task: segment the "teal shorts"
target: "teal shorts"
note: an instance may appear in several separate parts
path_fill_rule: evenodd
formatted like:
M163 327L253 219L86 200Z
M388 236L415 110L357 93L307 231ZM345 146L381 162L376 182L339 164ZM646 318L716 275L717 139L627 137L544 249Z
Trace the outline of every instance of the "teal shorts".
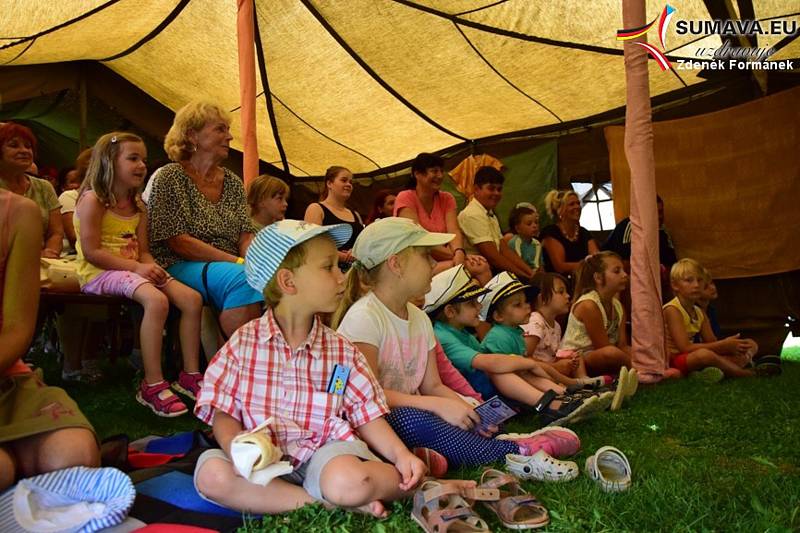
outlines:
M209 305L220 311L256 303L264 303L263 295L251 287L246 280L244 265L230 262L204 262L184 261L170 266L167 270L174 278L198 291L202 296L205 304ZM204 268L206 270L205 283L203 277Z

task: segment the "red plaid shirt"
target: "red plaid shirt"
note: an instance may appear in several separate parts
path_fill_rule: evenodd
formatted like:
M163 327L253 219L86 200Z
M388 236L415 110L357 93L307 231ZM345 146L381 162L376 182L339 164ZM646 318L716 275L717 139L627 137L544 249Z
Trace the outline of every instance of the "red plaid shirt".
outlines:
M261 318L253 320L239 329L214 357L207 369L195 408L195 415L210 425L215 411L219 410L242 422L244 429L250 430L271 416L275 418L271 427L275 442L291 459L294 466L306 462L319 447L332 440L357 440L353 429L387 414L389 410L384 393L363 356L352 344L315 318L310 332L303 346L292 352L270 308ZM329 394L327 388L336 364L351 369L343 395Z

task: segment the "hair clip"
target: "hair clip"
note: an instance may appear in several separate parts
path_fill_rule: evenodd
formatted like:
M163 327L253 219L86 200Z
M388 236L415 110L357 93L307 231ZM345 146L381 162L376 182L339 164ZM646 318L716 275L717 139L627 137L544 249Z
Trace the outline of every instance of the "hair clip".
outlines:
M112 136L111 141L110 141L112 144L117 142L117 136Z

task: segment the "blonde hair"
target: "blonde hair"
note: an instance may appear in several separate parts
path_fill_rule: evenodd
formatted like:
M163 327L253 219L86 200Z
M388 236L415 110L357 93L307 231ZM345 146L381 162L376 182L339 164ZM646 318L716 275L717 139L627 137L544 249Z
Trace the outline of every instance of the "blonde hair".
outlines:
M547 193L544 200L545 208L547 212L555 223L561 219L560 213L565 206L566 206L567 200L570 196L575 196L580 202L580 199L575 191L571 190L563 190L559 191L554 189Z
M350 307L367 292L366 288L375 286L379 281L384 265L388 262L388 258L372 268L368 269L362 265L357 260L352 266L346 276L345 283L344 294L336 310L331 317L331 329L337 329ZM404 262L409 255L415 250L429 247L416 247L412 246L406 248L395 254L391 254L402 258Z
M284 181L279 178L264 174L259 176L252 181L248 188L247 201L250 207L252 217L257 211L257 207L260 201L265 198L273 198L281 194L285 195L288 199L289 191L289 187Z
M115 162L123 143L130 142L144 143L138 135L126 132L113 132L101 136L97 141L91 151L91 156L86 173L78 193L79 198L84 191L92 190L100 202L107 207L115 206L118 199L114 196L113 187L115 176ZM145 210L141 200L139 191L133 191L130 197L137 209L142 212Z
M670 282L676 282L683 279L688 275L693 274L704 282L707 272L703 266L696 260L689 258L683 258L678 261L671 267L670 274Z
M188 139L189 130L198 131L214 119L219 118L230 125L230 115L219 106L211 103L200 101L195 101L187 104L177 111L173 123L164 139L164 149L170 160L177 162L187 160L196 149L195 145Z
M309 240L291 248L281 262L272 277L264 288L262 294L268 306L273 308L278 305L282 298L283 294L277 283L277 272L281 269L286 269L293 272L304 264L305 264L307 252L307 244L311 241Z
M621 257L616 253L611 251L603 251L596 254L589 256L580 262L576 270L574 295L575 301L581 296L596 289L596 284L594 278L594 274L600 274L604 282L605 280L605 272L608 267L607 259L614 258L622 261Z
M326 200L328 193L328 189L327 184L334 181L339 174L344 171L349 172L351 171L345 167L339 166L332 166L326 169L324 186L321 192L320 201Z

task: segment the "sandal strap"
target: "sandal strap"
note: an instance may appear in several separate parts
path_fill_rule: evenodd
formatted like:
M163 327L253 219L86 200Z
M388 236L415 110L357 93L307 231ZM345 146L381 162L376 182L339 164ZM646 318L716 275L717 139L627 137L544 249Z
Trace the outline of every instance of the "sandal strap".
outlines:
M493 469L486 469L481 476L481 483L478 488L497 489L506 485L511 484L518 486L518 482L517 478L509 474ZM488 474L492 476L492 477L484 481Z
M501 520L508 523L517 523L516 515L523 507L540 511L543 518L547 518L547 511L537 499L533 495L527 494L507 497L492 505Z
M595 458L595 465L598 459L604 454L608 454L614 457L613 461L621 463L624 467L627 475L631 475L631 467L629 462L627 458L623 452L617 448L610 446L603 446L594 454Z
M551 389L543 394L539 401L534 407L534 411L539 413L548 408L550 403L557 397L557 394Z
M489 488L478 487L474 488L469 488L464 490L463 493L464 497L469 500L484 501L496 501L500 499L500 491L495 488Z
M145 383L145 387L142 391L142 397L150 403L157 402L163 407L168 407L176 402L180 402L180 398L171 391L169 383L165 381L153 385L149 385ZM160 393L165 390L170 390L170 394L165 398L161 398Z

